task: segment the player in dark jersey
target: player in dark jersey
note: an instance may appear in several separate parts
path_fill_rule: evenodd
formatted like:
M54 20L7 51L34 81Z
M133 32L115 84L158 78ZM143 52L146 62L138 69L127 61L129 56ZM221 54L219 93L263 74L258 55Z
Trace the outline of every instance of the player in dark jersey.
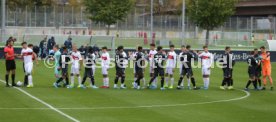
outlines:
M94 89L95 89L99 88L95 85L94 75L94 71L93 68L96 64L96 59L97 57L93 50L94 49L90 46L88 47L87 48L87 52L84 57L85 61L85 70L84 75L82 80L81 85L82 88L86 88L84 84L85 84L87 77L91 78L90 79L90 87Z
M250 52L250 55L247 59L248 67L249 81L248 81L246 86L245 89L245 90L249 90L248 86L249 87L251 83L253 83L254 89L257 90L258 90L257 86L257 82L256 75L257 77L256 70L257 66L258 68L258 60L254 58L254 51Z
M118 88L117 85L120 77L121 79L121 87L119 88L124 89L126 88L124 83L125 81L125 70L128 62L128 58L127 54L124 52L124 48L123 46L119 46L117 49L117 51L115 57L116 72L116 76L114 82L114 88L116 89Z
M60 85L60 81L61 83L64 79L65 81L65 82L63 86L65 87L67 86L68 88L69 82L68 71L68 67L70 60L70 56L66 47L64 47L66 46L62 47L62 52L59 60L59 64L61 67L62 75L63 76L58 79L57 80L54 84L54 87L59 88L57 87L61 87Z
M220 89L226 90L225 89L225 85L227 85L229 90L233 89L233 81L232 77L233 67L235 65L235 61L234 56L231 52L231 48L227 46L225 49L225 52L222 56L220 62L222 63L222 67L224 78L222 82L222 86L221 84Z
M149 88L157 88L153 85L151 85L155 78L157 78L159 75L161 78L161 88L159 89L164 90L165 90L164 85L164 65L166 58L165 52L163 52L163 48L160 46L158 46L157 49L157 54L155 54L153 58L154 62L153 60L154 66L154 75L151 79L148 85Z
M261 56L260 56L257 48L255 48L254 51L254 57L258 62L258 64L256 70L256 79L258 83L258 88L261 88L262 86L261 79L262 71L262 67L261 60L262 60Z
M191 67L190 79L193 86L194 91L195 90L199 89L201 88L196 87L196 82L193 74L193 70L191 66L190 69ZM195 53L192 49L191 51L191 47L192 46L188 45L186 47L187 52L188 52L192 55L194 59L197 59L198 58L197 53ZM188 61L191 63L193 60Z
M178 84L177 89L183 89L183 86L181 86L182 81L183 81L185 75L188 78L186 79L191 79L192 85L193 83L193 88L194 90L199 89L196 86L195 79L194 81L193 75L192 66L191 64L194 58L193 52L192 54L184 45L181 48L182 51L179 56L180 58L181 66L181 70L180 75L181 75L178 81Z
M138 49L138 51L134 57L135 65L134 63L135 67L134 65L135 69L135 75L137 78L135 82L136 86L135 84L134 87L135 88L139 90L140 88L140 80L144 78L144 71L145 59L145 55L143 54L143 50L142 46L139 46Z

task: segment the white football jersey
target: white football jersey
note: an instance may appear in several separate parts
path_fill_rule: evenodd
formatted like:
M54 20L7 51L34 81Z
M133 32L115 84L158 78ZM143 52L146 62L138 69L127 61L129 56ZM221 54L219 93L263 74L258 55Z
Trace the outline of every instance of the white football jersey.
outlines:
M79 51L75 52L73 52L71 53L72 61L72 67L77 68L81 67L80 66L79 61L82 60L82 57Z
M150 50L148 57L149 58L150 66L153 67L154 66L153 63L154 65L153 60L154 62L153 58L154 60L154 55L158 53L157 52L156 50Z
M208 52L204 52L200 54L199 53L199 58L201 58L201 63L203 68L210 68L212 65L213 61L213 57L212 53Z
M101 66L104 67L109 67L110 61L110 57L108 52L104 53L102 53L101 58Z
M167 59L166 67L169 68L175 68L176 67L177 55L174 51L170 52L172 51L168 52Z
M33 50L30 48L25 48L27 49L22 49L21 54L23 57L24 64L31 63L33 62Z

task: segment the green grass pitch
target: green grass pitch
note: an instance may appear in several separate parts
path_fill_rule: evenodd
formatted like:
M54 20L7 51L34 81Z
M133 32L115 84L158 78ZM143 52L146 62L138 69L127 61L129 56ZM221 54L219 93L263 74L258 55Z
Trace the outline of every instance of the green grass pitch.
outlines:
M153 90L144 89L139 91L130 88L133 80L133 69L127 69L127 74L126 83L129 88L125 90L117 89L99 89L95 90L91 89L69 89L63 88L55 89L52 85L55 80L53 73L53 69L47 69L41 61L39 65L34 67L33 79L35 88L20 88L23 90L36 97L71 117L83 122L150 122L159 121L170 122L174 121L181 122L185 121L202 122L231 122L236 121L261 122L272 122L276 120L276 91L250 91L250 96L246 97L247 94L239 89L243 89L248 79L246 63L237 63L234 69L234 84L235 90L227 90L223 91L218 88L222 79L222 70L217 68L212 69L211 81L209 90L200 90L196 91L192 90L170 90L160 91L159 89ZM53 110L15 88L6 88L4 83L0 83L0 122L13 122L17 121L24 122L70 122L72 120ZM17 60L17 64L16 81L23 80L22 60ZM202 86L201 69L193 69L198 86ZM97 69L96 76L96 82L97 86L102 85L102 77L100 74L101 69ZM0 79L4 80L5 69L4 64L4 60L1 60ZM109 71L110 77L110 86L113 86L114 74L115 76L114 68ZM179 79L178 70L176 70L175 77L175 81ZM149 77L148 70L146 70L146 80L149 81ZM273 63L272 68L276 67L276 63ZM276 79L275 74L273 74L274 81ZM273 69L272 73L276 72L276 69Z

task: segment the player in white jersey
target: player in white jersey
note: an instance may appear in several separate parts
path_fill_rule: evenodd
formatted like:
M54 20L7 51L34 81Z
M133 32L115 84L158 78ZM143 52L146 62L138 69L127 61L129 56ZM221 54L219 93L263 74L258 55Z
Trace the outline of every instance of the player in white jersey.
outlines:
M150 44L150 50L148 55L149 63L150 67L149 68L150 72L149 70L150 74L151 79L154 75L154 55L158 53L157 52L155 49L155 44ZM154 79L153 84L155 86L157 86L157 79L158 78Z
M21 57L23 58L24 63L24 67L25 75L27 75L28 79L28 84L27 86L28 88L33 87L32 73L33 67L33 59L36 59L36 56L33 51L30 47L32 47L32 44L29 44L28 47L26 42L23 42L22 45Z
M166 82L165 87L167 87L169 86L169 90L170 89L173 89L174 80L173 73L174 75L174 70L176 66L177 60L177 55L174 50L175 46L174 45L170 45L170 50L167 55L166 69L165 74L166 78L165 79ZM171 81L170 86L169 85L169 83L169 77Z
M110 57L108 52L107 51L107 47L102 47L101 62L102 71L103 79L103 86L100 87L103 88L109 88L109 84L108 71L110 63Z
M71 80L70 87L68 88L73 88L75 83L74 82L74 76L78 77L78 83L79 85L78 84L79 89L81 85L81 81L80 70L81 70L80 61L82 61L82 57L80 53L77 49L77 46L75 45L73 45L71 55L71 59L72 63L71 68Z
M203 49L204 51L198 55L201 60L202 70L203 79L204 83L204 88L206 91L209 87L210 79L209 77L211 73L211 69L213 61L213 55L208 51L208 47L207 46L203 46Z

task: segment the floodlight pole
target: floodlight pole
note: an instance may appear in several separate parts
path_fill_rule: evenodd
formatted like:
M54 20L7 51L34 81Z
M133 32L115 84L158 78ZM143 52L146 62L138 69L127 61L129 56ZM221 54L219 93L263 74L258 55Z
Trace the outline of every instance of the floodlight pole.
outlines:
M6 8L5 10L6 6L6 0L2 0L2 19L1 32L1 41L4 41L4 37L5 27L5 20L6 20L5 16L6 10L5 12Z
M186 7L185 4L185 0L183 0L182 11L182 35L181 33L182 39L181 44L184 45L185 35L185 11Z
M153 0L151 0L151 27L150 34L150 38L152 41L153 44Z

